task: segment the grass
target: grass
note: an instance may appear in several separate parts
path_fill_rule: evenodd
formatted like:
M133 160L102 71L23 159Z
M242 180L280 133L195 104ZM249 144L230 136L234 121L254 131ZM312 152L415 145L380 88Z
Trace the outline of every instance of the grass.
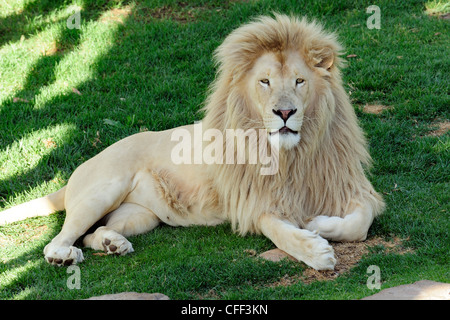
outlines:
M57 190L65 184L76 167L117 140L144 130L162 130L200 120L199 110L215 71L211 58L213 51L230 31L255 16L274 11L304 15L321 21L328 30L336 31L350 56L343 74L350 97L369 141L374 164L370 178L377 190L384 195L387 205L386 213L374 221L369 237L403 238L402 245L411 249L406 255L391 252L382 247L372 248L350 272L341 275L332 281L294 282L289 285L274 285L284 278L299 276L307 270L305 264L287 261L272 263L257 259L251 252L260 253L275 246L265 237L252 235L243 238L231 232L231 226L179 228L163 226L150 233L129 238L137 252L123 257L97 255L91 250L84 250L86 261L80 264L81 289L68 289L68 269L51 267L44 262L42 252L44 247L59 231L64 220L64 214L32 219L0 227L0 299L79 299L97 295L127 291L164 293L173 299L357 299L377 292L366 287L368 265L378 265L381 271L382 289L423 279L449 282L449 133L445 129L449 122L449 21L426 13L427 9L448 11L448 7L443 1L377 1L381 11L381 30L366 28L368 1L188 1L23 1L0 1L0 208L6 208ZM67 29L66 21L72 13L71 6L82 7L80 29ZM362 108L374 105L383 106L380 114L368 114Z

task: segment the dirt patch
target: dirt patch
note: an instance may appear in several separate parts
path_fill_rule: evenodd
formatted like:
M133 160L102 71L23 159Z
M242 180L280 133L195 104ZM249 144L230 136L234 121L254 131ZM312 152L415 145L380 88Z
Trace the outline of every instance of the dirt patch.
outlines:
M370 249L379 246L384 248L386 253L393 253L402 255L406 253L410 253L414 251L409 248L404 248L402 244L404 240L397 237L390 241L386 241L379 237L375 237L362 242L331 243L333 247L337 261L335 268L335 270L325 271L319 271L309 268L303 273L301 280L305 283L310 283L314 281L323 281L332 280L336 278L340 275L348 271L358 263L364 255L368 253Z
M44 144L45 148L49 149L56 148L57 146L56 142L51 138L46 138L48 139L44 139L40 141Z
M147 8L143 7L136 10L135 17L136 21L150 22L153 20L172 20L182 24L190 22L195 21L199 13L200 13L208 9L206 7L198 6L189 6L188 3L183 2L179 2L172 5L163 5L162 7L154 8Z
M200 17L208 14L220 12L220 11L229 9L234 2L240 2L237 0L230 0L228 1L223 1L218 5L214 3L206 3L200 6L193 5L188 2L181 1L155 8L141 7L136 9L135 12L134 17L136 21L141 21L145 23L151 22L155 20L171 20L183 24L189 23L195 21ZM243 3L247 1L239 1Z
M124 24L125 21L128 16L132 13L132 8L129 6L125 6L127 7L121 8L111 9L103 14L99 21L103 23L115 23Z
M269 284L268 287L287 286L300 282L307 284L317 281L327 281L335 279L340 275L346 273L360 261L363 256L369 253L370 249L376 247L382 247L386 253L393 253L402 255L407 253L411 253L414 251L409 248L405 248L402 244L405 239L401 239L397 237L393 238L391 241L387 241L379 237L375 237L362 242L330 243L333 247L337 261L337 263L334 270L330 270L318 271L311 268L306 269L302 274L292 276L286 275L276 282Z
M445 121L441 122L435 123L431 125L430 126L431 131L426 135L429 136L441 136L448 132L450 129L450 121Z
M53 41L53 42L46 46L41 50L41 54L44 56L51 56L55 55L58 51L58 46L56 42L57 41Z
M376 104L372 105L367 104L362 107L362 111L366 113L372 114L376 114L376 115L380 114L385 110L393 109L392 108L391 106L379 105Z

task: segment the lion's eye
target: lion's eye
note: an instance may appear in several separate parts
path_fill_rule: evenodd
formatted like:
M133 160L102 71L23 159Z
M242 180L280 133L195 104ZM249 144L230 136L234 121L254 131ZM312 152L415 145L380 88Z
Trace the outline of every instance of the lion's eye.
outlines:
M260 82L262 84L268 86L270 83L268 79L261 79Z
M296 80L296 85L300 85L304 83L306 81L304 79L298 78Z

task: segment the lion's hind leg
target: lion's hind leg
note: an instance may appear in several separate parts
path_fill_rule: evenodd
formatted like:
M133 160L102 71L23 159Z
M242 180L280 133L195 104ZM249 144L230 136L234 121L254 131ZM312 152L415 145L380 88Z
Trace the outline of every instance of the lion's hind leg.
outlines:
M124 255L133 252L134 250L131 243L125 238L129 236L144 233L153 229L159 224L159 219L153 212L146 208L134 203L122 203L120 207L109 214L105 217L106 225L98 228L95 232L86 236L83 241L84 245L95 250L102 250L109 254Z

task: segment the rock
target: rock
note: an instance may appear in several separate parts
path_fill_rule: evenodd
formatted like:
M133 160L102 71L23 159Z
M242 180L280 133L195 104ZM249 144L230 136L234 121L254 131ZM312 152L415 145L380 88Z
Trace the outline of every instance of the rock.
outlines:
M426 280L422 280L411 284L405 285L401 285L396 287L385 289L373 295L364 298L361 300L450 300L450 284L437 282Z
M111 294L97 296L86 299L87 300L170 300L169 297L163 294L159 293L148 293L126 292L121 292L123 293Z
M259 257L263 258L263 259L275 262L281 261L281 260L286 258L290 259L294 261L298 261L294 257L283 251L277 248L275 249L269 250L260 254Z

